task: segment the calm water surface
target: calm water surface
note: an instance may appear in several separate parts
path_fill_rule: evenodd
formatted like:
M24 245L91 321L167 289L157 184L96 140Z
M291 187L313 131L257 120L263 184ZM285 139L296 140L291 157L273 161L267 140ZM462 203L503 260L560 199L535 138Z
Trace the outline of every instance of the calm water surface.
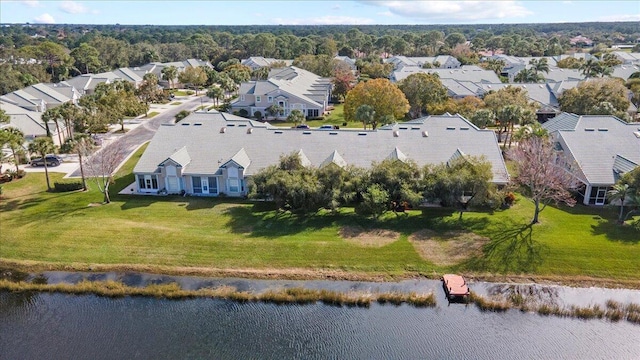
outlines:
M512 310L505 313L482 313L473 306L458 304L447 305L440 297L437 308L420 309L408 306L372 305L370 309L311 305L278 305L258 303L240 304L224 300L196 299L175 301L141 297L112 299L98 297L40 293L28 295L0 292L0 359L239 359L326 358L359 359L638 359L640 352L640 326L623 321L614 323L603 320L582 320L547 317Z

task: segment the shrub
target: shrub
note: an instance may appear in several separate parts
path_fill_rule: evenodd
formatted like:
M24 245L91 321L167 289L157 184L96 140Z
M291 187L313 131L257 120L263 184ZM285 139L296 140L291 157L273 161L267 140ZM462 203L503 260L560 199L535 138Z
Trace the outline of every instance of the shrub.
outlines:
M238 116L247 117L248 115L248 111L245 109L240 109L238 113L240 115Z
M18 169L17 171L11 170L7 170L6 173L7 173L13 177L15 179L24 178L22 177L26 176L26 171L22 169Z
M79 190L83 189L83 185L81 181L77 181L73 180L75 181L65 181L55 182L54 185L54 191L57 192L67 192Z
M512 192L507 192L509 193L505 194L504 201L505 206L510 207L515 203L516 198L514 193Z
M261 121L263 117L263 114L259 111L255 111L253 115L257 120Z
M69 138L64 141L64 143L60 146L59 151L59 152L64 154L68 154L74 151L73 146L74 148L75 141L73 138Z

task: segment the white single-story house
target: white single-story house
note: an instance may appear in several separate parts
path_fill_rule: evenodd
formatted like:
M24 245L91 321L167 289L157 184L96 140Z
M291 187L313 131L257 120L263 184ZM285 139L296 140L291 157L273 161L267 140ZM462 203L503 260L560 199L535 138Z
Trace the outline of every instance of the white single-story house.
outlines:
M431 116L367 131L351 129L331 130L282 128L224 113L212 111L194 113L176 124L163 125L156 133L133 171L136 179L135 193L146 194L186 194L198 196L215 196L222 195L240 197L248 193L246 179L268 166L278 163L280 156L297 152L306 166L321 167L333 164L342 167L349 165L367 168L374 162L390 159L401 161L412 160L419 165L445 163L462 155L483 157L492 164L493 183L504 185L510 180L494 131L478 128L459 115Z
M563 113L546 122L543 127L547 129L554 139L557 147L566 155L569 161L573 164L576 178L582 184L578 191L585 205L602 205L606 203L607 191L617 182L621 175L634 169L640 165L640 123L628 123L611 115L579 115Z

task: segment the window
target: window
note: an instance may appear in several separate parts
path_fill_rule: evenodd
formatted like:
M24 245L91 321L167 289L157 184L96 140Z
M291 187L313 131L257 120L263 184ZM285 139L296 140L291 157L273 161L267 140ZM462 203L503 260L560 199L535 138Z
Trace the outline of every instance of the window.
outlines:
M311 117L318 117L319 115L319 110L317 109L308 109L308 116Z
M151 177L152 183L152 187L153 189L157 189L158 188L157 177L158 176L154 175L152 176Z
M273 97L272 96L268 96L268 103L272 103L273 101Z
M215 177L210 177L208 178L209 184L209 192L213 194L219 193L218 192L218 185L217 178Z
M144 176L138 176L139 185L138 183L139 189L145 189L145 185Z
M237 179L229 179L229 192L235 193L239 192L239 180Z
M202 185L201 178L199 177L194 177L196 176L192 177L193 193L197 194L201 194L202 192Z
M255 102L257 103L261 102L261 96L256 96L256 98Z

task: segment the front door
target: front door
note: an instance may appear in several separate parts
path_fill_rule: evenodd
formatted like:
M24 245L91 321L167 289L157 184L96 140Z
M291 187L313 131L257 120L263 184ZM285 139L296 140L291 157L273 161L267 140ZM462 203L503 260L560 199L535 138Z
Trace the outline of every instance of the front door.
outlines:
M206 177L201 177L201 181L202 191L203 194L209 194L209 185L208 178Z

